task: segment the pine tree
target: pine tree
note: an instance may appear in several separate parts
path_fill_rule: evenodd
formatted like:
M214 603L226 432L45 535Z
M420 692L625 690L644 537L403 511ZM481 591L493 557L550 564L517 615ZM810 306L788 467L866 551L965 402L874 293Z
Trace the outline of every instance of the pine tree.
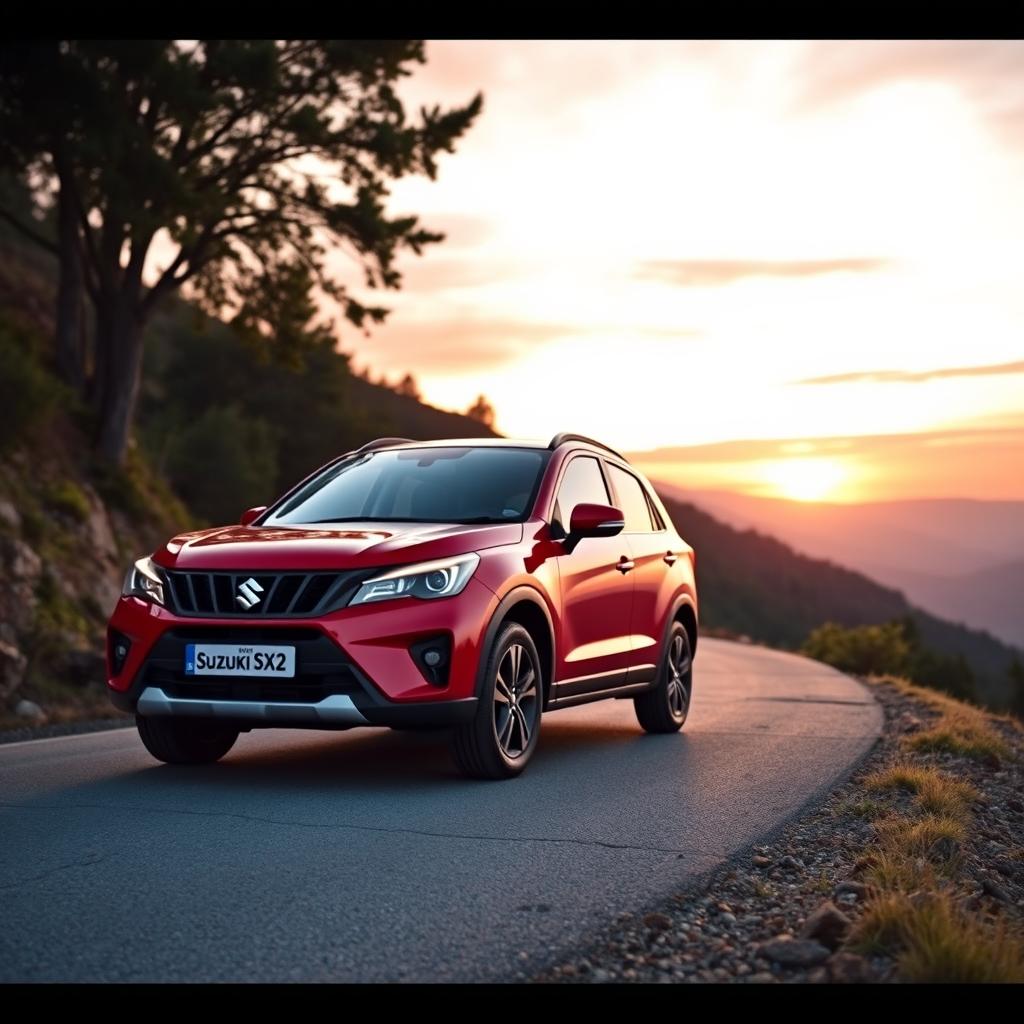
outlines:
M412 174L436 175L438 154L451 151L482 109L481 95L456 108L422 107L416 119L408 118L395 86L426 58L423 41L267 40L21 40L0 46L0 168L32 175L58 213L57 248L61 263L59 357L70 362L75 295L85 289L95 321L90 391L97 410L97 448L108 460L122 461L134 416L142 364L144 328L162 299L184 287L205 312L224 318L257 342L298 350L332 332L330 324L316 321L320 296L334 300L346 320L361 330L384 319L387 309L362 303L328 266L327 252L341 250L353 256L368 289L396 289L402 282L394 258L404 248L418 254L444 237L421 226L416 215L389 216L385 207L390 181ZM150 257L157 239L168 256L155 268ZM32 225L18 220L31 238Z

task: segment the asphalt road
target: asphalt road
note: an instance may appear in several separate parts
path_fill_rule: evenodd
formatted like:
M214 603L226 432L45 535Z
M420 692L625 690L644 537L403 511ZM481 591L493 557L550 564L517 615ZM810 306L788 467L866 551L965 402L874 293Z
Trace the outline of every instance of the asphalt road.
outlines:
M504 980L530 974L623 910L641 910L760 838L831 787L871 746L881 727L881 711L861 684L812 661L763 649L704 639L697 654L693 707L682 735L653 737L639 731L630 701L611 701L546 715L539 749L526 775L508 783L465 782L456 776L437 736L364 729L343 733L268 731L246 734L220 765L186 770L151 761L132 729L0 746L0 980L54 980Z

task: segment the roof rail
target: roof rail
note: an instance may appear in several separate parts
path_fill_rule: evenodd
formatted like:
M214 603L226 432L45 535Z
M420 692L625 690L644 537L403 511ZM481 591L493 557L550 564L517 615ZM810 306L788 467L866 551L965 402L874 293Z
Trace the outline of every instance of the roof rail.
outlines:
M374 451L381 448L388 447L399 444L411 443L415 443L412 439L392 437L385 437L376 439L355 450L350 454L360 454Z
M574 441L588 444L604 450L625 461L624 457L618 452L607 445L581 434L563 432L555 435L548 444L548 448L552 451L564 443Z

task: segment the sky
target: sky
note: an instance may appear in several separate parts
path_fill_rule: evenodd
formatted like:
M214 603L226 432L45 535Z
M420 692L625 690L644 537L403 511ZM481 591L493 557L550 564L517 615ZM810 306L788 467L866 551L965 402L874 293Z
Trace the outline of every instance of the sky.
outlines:
M409 105L465 102L480 89L485 111L453 155L442 157L438 180L405 179L395 184L389 208L395 213L414 212L448 238L422 257L402 256L403 289L386 295L390 321L367 338L349 333L341 342L355 363L396 379L409 370L429 403L464 410L481 391L492 401L503 434L544 438L567 428L597 437L632 456L652 476L693 487L721 487L798 499L839 501L942 496L1024 499L1024 44L1017 42L438 42L427 43L427 62L402 87Z

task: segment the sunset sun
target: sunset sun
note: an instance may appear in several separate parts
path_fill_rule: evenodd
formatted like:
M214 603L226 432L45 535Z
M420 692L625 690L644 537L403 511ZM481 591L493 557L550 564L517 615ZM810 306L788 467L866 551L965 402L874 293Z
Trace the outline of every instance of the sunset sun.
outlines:
M768 463L765 467L764 479L776 496L798 501L820 501L835 497L837 491L849 476L846 469L835 460L826 458L795 458Z

